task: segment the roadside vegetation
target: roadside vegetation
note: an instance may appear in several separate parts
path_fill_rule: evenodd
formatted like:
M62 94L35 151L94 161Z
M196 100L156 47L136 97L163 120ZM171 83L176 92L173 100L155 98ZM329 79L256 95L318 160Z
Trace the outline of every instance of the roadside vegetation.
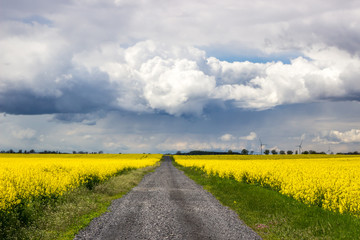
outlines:
M81 229L88 225L92 219L107 211L108 206L110 206L112 200L120 198L134 187L140 182L144 175L154 170L159 164L158 162L156 165L137 169L128 169L104 182L95 185L90 188L85 185L77 188L56 199L49 199L46 201L35 201L27 205L25 210L20 209L9 214L4 213L0 214L0 239L8 240L23 239L47 239L51 240L58 239L73 239L76 233Z
M360 218L346 214L342 214L325 210L317 206L310 206L300 202L290 197L281 194L271 189L252 184L237 181L232 178L226 178L211 174L207 174L199 168L193 167L183 167L174 162L175 166L196 182L201 185L218 199L223 204L234 210L245 223L253 229L264 239L360 239Z

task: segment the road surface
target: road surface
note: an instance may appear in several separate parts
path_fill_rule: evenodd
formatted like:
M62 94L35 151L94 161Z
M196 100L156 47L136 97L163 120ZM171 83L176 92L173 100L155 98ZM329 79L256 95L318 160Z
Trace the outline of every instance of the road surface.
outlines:
M156 171L145 176L139 185L131 190L128 194L121 198L113 201L108 212L93 220L88 227L79 232L74 240L87 239L104 239L108 240L117 239L152 239L156 240L169 239L189 240L194 239L215 239L219 240L244 239L261 239L255 232L244 224L238 217L236 213L220 204L218 200L200 186L186 176L172 165L170 157L164 157L164 161Z

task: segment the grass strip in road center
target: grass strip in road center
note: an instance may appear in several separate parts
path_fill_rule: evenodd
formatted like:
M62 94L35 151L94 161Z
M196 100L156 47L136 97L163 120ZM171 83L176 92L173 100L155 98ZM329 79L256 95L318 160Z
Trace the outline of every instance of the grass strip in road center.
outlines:
M202 186L219 200L223 204L234 210L245 223L253 229L264 239L360 239L360 218L346 214L341 214L328 211L316 206L309 206L281 194L273 190L240 182L233 179L224 178L214 175L209 175L197 168L185 167L179 165L173 162L176 167L184 172L189 177Z

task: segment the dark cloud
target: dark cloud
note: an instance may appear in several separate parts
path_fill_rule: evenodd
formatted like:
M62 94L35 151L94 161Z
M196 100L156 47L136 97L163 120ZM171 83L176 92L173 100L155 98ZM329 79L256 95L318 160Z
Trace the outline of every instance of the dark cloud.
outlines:
M38 90L36 85L29 88L8 89L4 88L0 94L0 112L6 112L12 114L42 114L65 113L84 113L95 112L101 110L110 110L115 107L116 93L106 74L95 70L91 74L85 71L75 71L67 75L68 77L53 82L53 86L49 86L44 89L41 85Z
M55 114L53 119L54 121L58 121L62 123L80 123L91 126L94 125L96 125L96 121L106 116L106 113L102 112L96 112L94 113L87 114L71 113L63 113Z
M109 110L113 108L116 100L116 94L115 90L110 82L109 82L107 74L94 70L91 74L84 71L80 72L76 72L72 74L72 78L67 80L63 83L59 83L60 87L61 96L58 97L56 103L56 108L59 112L66 113L85 113L97 111L102 109L105 110Z
M313 102L321 100L336 101L340 99L358 100L360 89L357 84L360 66L360 59L336 48L314 48L306 52L307 58L299 57L286 64L279 62L258 63L221 61L213 57L207 57L205 52L193 47L174 46L147 40L126 48L121 48L117 43L107 43L98 48L74 54L70 62L59 68L57 66L58 61L48 63L44 62L42 67L31 72L30 66L19 65L31 74L26 79L11 70L16 68L18 63L14 62L5 68L2 93L0 93L2 100L0 111L21 114L58 113L87 113L99 111L123 110L138 112L166 113L177 116L201 116L208 105L216 102L237 108L263 110L286 104ZM16 97L19 93L23 96Z
M67 149L83 144L90 148L101 147L110 151L161 151L169 149L221 149L245 147L258 149L253 136L259 136L272 147L293 147L292 139L297 145L301 136L306 136L304 144L309 144L309 139L318 135L324 139L330 136L348 140L359 119L360 69L359 1L302 1L295 4L286 0L265 1L261 0L247 1L226 0L222 1L152 1L108 0L51 1L39 0L31 1L1 1L0 14L0 112L10 113L0 120L7 130L1 143L6 145L14 137L13 142L26 139L50 146L62 146ZM328 131L326 135L319 135L317 131Z
M263 110L286 104L342 99L357 100L360 92L360 88L356 87L360 66L360 57L356 54L360 46L359 32L356 27L360 21L357 12L360 6L356 1L339 2L334 0L327 3L305 1L295 5L282 0L267 2L257 0L252 3L233 1L198 3L183 1L176 3L161 2L156 6L150 2L116 1L67 1L50 3L38 0L32 3L17 0L4 3L0 44L0 63L3 70L0 74L1 96L0 110L18 114L61 113L85 113L116 109L138 112L168 113L177 116L195 115L200 117L209 103L213 101L231 102L233 107L239 108Z
M214 106L209 105L202 117L189 118L177 117L166 114L152 114L117 111L105 113L83 114L59 114L55 116L49 115L42 115L20 116L8 114L6 118L0 118L0 123L3 129L0 139L1 148L44 149L52 149L66 151L78 150L114 152L172 152L198 149L217 150L239 150L245 148L259 152L259 136L266 145L266 149L277 148L284 150L295 150L303 136L303 150L327 151L329 143L327 136L331 134L341 136L344 141L337 142L336 146L330 146L335 153L341 151L345 152L358 150L358 143L351 144L352 129L358 129L358 120L360 116L360 103L354 102L322 102L316 103L285 105L262 111L253 111ZM19 140L19 136L32 137L32 142ZM221 141L221 137L230 133L229 141ZM41 138L45 141L37 143ZM315 142L316 136L320 137ZM250 137L256 134L256 138Z
M56 112L55 105L55 99L52 97L45 96L47 97L36 96L36 94L28 90L23 89L10 89L6 91L1 93L0 94L0 112L5 112L11 114L37 114L54 113Z

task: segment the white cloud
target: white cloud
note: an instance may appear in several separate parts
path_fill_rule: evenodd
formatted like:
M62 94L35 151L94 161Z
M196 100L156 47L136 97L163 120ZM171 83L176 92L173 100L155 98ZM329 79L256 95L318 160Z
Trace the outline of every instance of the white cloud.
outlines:
M316 42L325 42L329 45L335 45L346 49L359 51L357 40L358 35L357 27L359 16L359 2L355 0L340 1L336 0L327 1L326 4L307 0L292 4L285 0L267 1L260 0L246 1L226 0L220 1L210 0L202 2L186 0L180 1L135 1L123 0L107 1L92 0L47 2L43 0L38 0L30 5L27 0L7 1L2 6L2 19L20 19L34 15L44 17L53 22L53 27L59 29L62 35L66 36L70 42L80 48L106 41L120 40L123 45L133 44L135 39L151 39L176 45L183 44L194 46L208 46L219 44L248 48L263 49L274 52L279 52L289 49L297 49L306 47Z
M164 149L172 151L187 151L190 149L196 149L195 145L190 143L186 141L177 141L175 142L171 141L168 141L161 143L156 146L159 149L164 150Z
M325 131L320 134L313 139L313 142L319 142L325 144L331 144L350 143L360 143L360 129L350 129L352 130L342 132L340 131L335 130Z
M1 62L9 63L0 77L1 92L0 97L13 96L12 91L26 87L28 97L40 102L39 96L44 98L42 104L37 104L47 111L59 112L85 112L116 108L139 112L152 112L161 111L178 116L184 114L201 115L205 107L213 100L222 102L231 101L235 107L261 110L271 108L279 105L337 99L359 100L360 86L357 82L360 66L359 57L333 47L316 47L305 51L306 56L293 59L289 65L281 62L258 63L221 61L213 57L207 57L204 51L191 47L163 44L148 40L124 49L114 42L103 44L98 48L75 53L70 63L71 67L63 73L58 69L56 60L49 56L48 50L35 52L40 60L39 68L33 66L34 62L22 62L20 66L16 61L22 58L33 58L27 52L11 55L10 51L4 48ZM32 100L18 103L22 109L32 109L33 106L27 108L23 105ZM44 69L48 70L46 78L38 76ZM4 112L16 105L6 106L5 102ZM26 78L16 75L19 72L25 74ZM14 101L24 101L23 98L14 98ZM21 40L25 45L28 39ZM31 68L34 72L27 75ZM6 56L13 56L13 60Z
M86 134L88 135L84 135L83 138L85 140L90 140L94 139L92 135Z
M46 137L42 134L43 135L40 135L38 139L40 142L44 142L45 138Z
M222 141L230 141L235 139L235 137L233 135L229 134L225 134L221 136L220 139Z
M58 94L52 90L55 88L49 86L54 82L51 80L64 70L62 67L66 64L67 58L66 41L55 29L42 25L36 23L32 25L11 21L4 23L4 29L2 32L3 37L0 38L0 52L2 53L0 57L1 70L0 77L0 85L4 88L15 86L15 88L28 87L39 94L44 95ZM20 31L14 34L13 29Z
M198 2L190 1L164 2L116 0L112 1L85 0L78 2L70 1L56 2L52 4L42 1L30 4L25 1L17 4L8 1L2 8L0 48L0 111L22 114L65 113L87 113L102 110L127 110L137 112L164 112L177 116L184 114L201 115L206 107L214 101L233 103L235 107L260 110L272 108L278 105L340 99L359 101L360 85L357 80L360 73L359 49L360 44L358 27L360 6L358 1L329 1L325 4L303 1L295 5L283 0L269 1L256 0L251 3L233 0ZM211 49L217 46L235 50L233 55L240 58L253 50L257 55L280 54L287 52L296 52L299 57L294 57L289 64L280 62L254 63L247 61L222 61L214 56L208 56L202 49Z
M89 70L97 68L105 72L109 75L111 82L117 87L117 104L122 108L135 111L161 110L174 115L188 114L186 113L199 115L209 98L210 93L214 90L216 83L214 77L208 75L201 70L200 66L206 61L204 52L195 48L169 46L151 41L144 41L126 49L121 48L115 44L103 46L101 51L84 52L74 56L73 61L76 65L84 65ZM120 55L112 55L107 53L115 52ZM125 56L123 59L121 53Z
M200 114L209 97L210 93L215 87L215 81L213 77L205 75L203 72L198 69L196 63L186 60L180 60L172 64L159 75L150 73L150 75L145 75L146 81L144 91L144 96L151 108L163 110L171 114L178 115L184 113Z
M356 74L354 66L360 67L360 60L357 56L353 56L344 51L334 48L317 48L307 52L308 59L301 57L292 60L290 64L285 64L281 62L262 64L261 68L257 67L257 71L252 78L244 82L240 77L237 84L235 78L232 84L228 84L218 85L213 94L214 98L226 100L233 100L238 107L245 108L264 109L283 104L299 103L317 101L324 99L347 98L352 85L356 88L352 92L359 92L359 87L353 85ZM240 68L240 64L234 65L233 68ZM227 65L229 64L221 62L218 65ZM344 77L345 74L349 74L353 77ZM348 68L352 69L350 74ZM216 61L212 58L212 62Z
M125 59L113 57L106 57L106 53L99 57L99 52L81 57L75 56L74 60L78 64L89 64L95 59L102 59L101 65L92 63L88 68L98 67L109 74L111 81L118 84L119 88L118 103L121 107L139 111L152 110L161 110L178 116L185 113L200 114L207 103L212 99L217 99L221 101L233 101L235 106L242 108L265 109L284 104L310 102L325 99L348 97L349 92L360 92L359 88L349 87L355 82L354 77L357 73L355 65L360 68L360 59L336 48L315 48L306 52L308 59L301 57L292 60L290 64L286 64L279 62L262 63L220 61L213 57L206 58L205 53L195 48L177 47L146 41L126 49L114 47L112 52L124 53Z
M251 141L256 139L257 135L255 132L249 132L251 133L247 136L240 137L241 140L246 140Z
M198 150L221 151L227 151L230 149L234 151L242 151L240 150L246 147L242 146L241 146L235 143L230 143L227 141L223 142L219 142L214 140L208 139L210 140L202 140L185 138L183 139L167 139L163 142L157 145L156 148L160 150L161 151L187 151ZM181 136L178 138L182 138Z
M26 128L28 129L17 129L12 131L12 135L16 138L20 140L29 139L31 139L35 137L36 133L36 131L30 128Z
M335 152L350 152L359 151L359 142L341 142L337 139L324 138L331 134L328 130L318 135L324 142L311 142L315 133L324 129L338 129L337 131L344 134L350 132L358 133L359 103L355 102L337 102L329 103L323 102L318 104L299 105L259 112L255 111L230 111L226 109L220 110L206 111L207 119L201 118L180 118L163 114L141 114L115 111L107 114L104 118L98 119L96 125L88 125L78 121L66 122L52 121L53 115L19 115L7 114L6 118L0 115L0 124L3 128L0 137L0 150L16 149L54 150L69 152L76 151L101 151L115 153L124 152L175 152L179 150L183 152L194 150L226 151L230 149L239 152L245 148L251 151L260 152L260 143L255 140L243 140L238 138L252 136L248 129L254 129L257 135L261 135L261 140L266 145L266 149L271 149L275 146L282 150L297 150L302 138L305 138L302 145L303 150L327 151L330 141L340 143L331 145L331 150ZM27 129L33 129L37 133L30 139L21 139L14 137L12 132L19 132ZM230 141L221 141L220 137L226 133L230 134L235 138ZM300 134L306 133L306 138Z

